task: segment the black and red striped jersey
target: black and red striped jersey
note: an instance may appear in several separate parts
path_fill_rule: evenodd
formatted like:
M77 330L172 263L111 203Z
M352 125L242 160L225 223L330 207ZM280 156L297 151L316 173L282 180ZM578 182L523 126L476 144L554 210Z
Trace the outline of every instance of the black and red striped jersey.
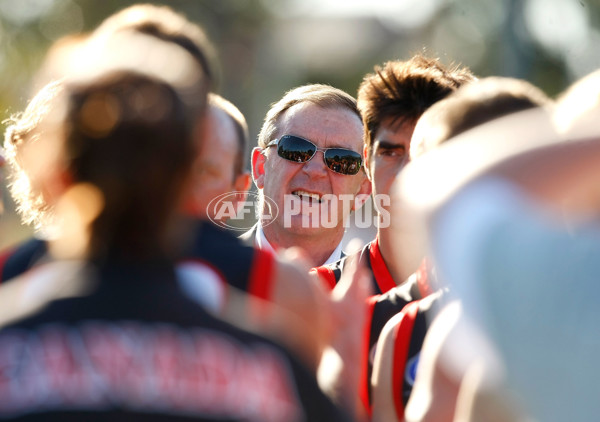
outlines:
M384 326L392 317L403 310L408 304L426 297L429 292L422 292L419 288L419 279L424 276L414 272L405 282L398 286L381 295L374 295L368 299L368 304L367 323L365 327L361 365L361 378L359 394L362 402L370 412L372 402L371 395L370 382L373 368L373 364L377 343Z
M180 263L197 261L207 265L217 272L225 283L247 293L265 300L271 300L271 293L274 280L275 258L271 252L247 245L229 232L210 223L202 222L196 227L197 232L192 241L185 249L184 256Z
M404 420L404 410L409 400L416 377L420 354L427 331L432 321L441 308L445 290L438 291L420 300L414 301L406 305L401 312L402 316L393 329L393 367L389 368L392 373L392 395L398 420Z
M401 311L410 303L424 298L431 294L435 285L433 272L427 259L423 259L417 271L398 286L393 279L383 258L376 238L355 254L371 270L373 290L377 293L367 300L368 307L367 322L365 329L361 362L361 377L359 395L362 402L369 413L371 409L371 392L370 383L373 367L373 361L377 342L384 326L392 317ZM325 266L314 268L310 271L316 273L327 288L333 289L340 279L348 256L336 262Z
M1 377L0 418L33 421L184 421L345 421L349 418L321 392L314 376L283 348L268 340L235 327L211 315L184 294L177 282L174 268L165 260L154 260L131 265L113 259L94 264L53 262L38 267L12 282L17 288L0 290L0 302L15 305L3 310L0 334L0 373Z
M248 293L270 301L275 257L269 252L243 244L236 236L207 222L201 222L196 225L196 231L190 243L186 248L180 263L186 265L192 262L199 262L207 266L217 274L222 282ZM30 269L47 254L47 242L33 238L21 244L6 250L0 254L0 266L1 282L11 279Z
M354 254L346 256L339 260L333 263L314 268L310 271L317 274L325 286L332 290L339 281L343 272L348 259L357 255L361 263L365 265L372 272L373 294L381 294L386 292L398 285L393 279L381 254L379 247L378 240L376 239L366 245L359 251Z
M43 240L36 238L32 238L22 243L0 252L0 281L4 282L18 276L36 265L47 253L47 243Z

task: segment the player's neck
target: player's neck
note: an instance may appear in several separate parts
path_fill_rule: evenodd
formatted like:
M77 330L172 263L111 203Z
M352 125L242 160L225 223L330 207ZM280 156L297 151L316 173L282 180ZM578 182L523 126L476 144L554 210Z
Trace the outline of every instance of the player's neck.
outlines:
M399 245L394 244L394 240L393 231L389 228L378 228L377 235L380 253L392 278L397 285L402 284L413 271L402 265L402 261L396 256L401 252L399 249Z

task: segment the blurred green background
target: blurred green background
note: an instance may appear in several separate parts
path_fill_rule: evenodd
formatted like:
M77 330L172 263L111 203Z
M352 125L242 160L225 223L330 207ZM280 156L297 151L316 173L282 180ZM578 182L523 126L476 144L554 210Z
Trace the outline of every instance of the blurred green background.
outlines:
M237 105L248 119L251 138L254 143L268 107L291 87L310 82L328 83L355 95L364 74L372 71L374 65L393 59L404 59L419 51L439 58L447 64L455 62L468 66L479 76L501 75L527 79L554 97L575 80L600 67L600 0L173 0L158 3L170 6L202 26L217 49L221 76L217 91ZM51 43L64 35L91 30L112 13L136 2L121 0L0 0L0 116L2 121L24 108L31 96L30 83ZM0 246L11 244L28 235L30 230L21 228L13 210L13 204L4 192L5 213L0 222Z

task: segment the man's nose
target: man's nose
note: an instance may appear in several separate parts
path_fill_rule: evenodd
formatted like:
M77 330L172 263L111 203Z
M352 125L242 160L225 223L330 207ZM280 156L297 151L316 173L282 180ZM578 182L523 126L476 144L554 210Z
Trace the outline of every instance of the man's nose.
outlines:
M308 162L304 163L303 167L303 171L308 174L309 174L313 177L326 176L328 171L329 171L326 165L324 160L323 151L318 150L312 158Z

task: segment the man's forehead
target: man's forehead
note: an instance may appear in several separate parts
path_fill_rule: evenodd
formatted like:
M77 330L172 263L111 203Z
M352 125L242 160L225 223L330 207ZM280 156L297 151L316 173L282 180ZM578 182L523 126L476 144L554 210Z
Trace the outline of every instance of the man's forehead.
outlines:
M280 117L278 126L277 137L286 134L292 134L304 137L323 146L341 145L352 146L359 148L363 145L363 128L362 121L352 110L342 107L322 107L312 103L299 103L289 109Z
M375 135L375 141L381 140L386 141L406 141L410 142L412 136L414 131L415 125L414 123L394 124L390 125L383 123L377 131Z
M379 127L379 131L383 129L394 132L410 131L411 132L413 131L416 125L418 120L408 119L404 116L394 116L392 115L381 120Z

